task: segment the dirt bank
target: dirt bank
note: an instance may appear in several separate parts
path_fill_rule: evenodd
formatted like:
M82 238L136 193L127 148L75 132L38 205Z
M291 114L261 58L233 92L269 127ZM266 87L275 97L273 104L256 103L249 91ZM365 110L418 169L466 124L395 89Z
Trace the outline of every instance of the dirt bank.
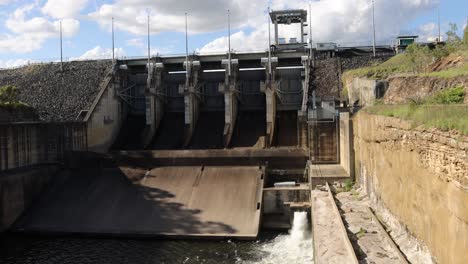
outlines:
M431 95L435 92L445 89L460 86L465 87L465 94L468 94L468 76L460 76L453 78L445 78L422 76L405 76L403 77L392 77L388 79L389 87L384 97L385 104L396 104L405 103L412 99L417 99L424 98ZM468 104L468 95L465 98L465 104Z

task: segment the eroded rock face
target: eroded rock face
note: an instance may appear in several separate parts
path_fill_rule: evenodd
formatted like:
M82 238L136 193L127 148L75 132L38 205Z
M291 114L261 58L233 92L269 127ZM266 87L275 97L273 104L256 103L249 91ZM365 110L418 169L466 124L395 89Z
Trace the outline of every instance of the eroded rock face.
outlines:
M413 76L404 76L402 77L393 77L389 79L389 88L384 97L384 102L387 104L399 104L408 102L411 99L419 99L427 97L440 90L461 86L465 87L465 91L468 92L468 76L460 76L453 78L439 78L435 77ZM468 104L468 96L465 96L465 104Z
M409 122L393 118L368 114L361 111L353 120L354 128L356 168L356 177L362 187L369 195L375 206L384 206L412 233L420 240L427 245L438 263L464 263L465 259L463 254L468 246L468 178L468 137L461 135L457 132L444 132L436 129L414 128Z
M99 86L111 66L111 61L82 61L65 63L63 72L60 71L60 64L46 64L26 66L18 69L4 70L0 70L0 86L5 85L15 85L19 90L19 100L34 108L42 121L71 121L75 119L81 110L86 110L89 108L99 91Z

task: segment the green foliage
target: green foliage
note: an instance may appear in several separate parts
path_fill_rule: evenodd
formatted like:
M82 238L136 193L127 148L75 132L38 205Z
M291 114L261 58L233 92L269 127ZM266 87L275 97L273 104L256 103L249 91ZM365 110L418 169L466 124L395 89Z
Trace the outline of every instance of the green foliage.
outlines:
M446 46L447 50L451 53L461 49L462 43L462 39L458 36L457 32L458 30L458 26L454 23L449 23L449 25L450 29L448 30L446 34L447 36Z
M436 93L432 96L430 97L426 100L426 104L435 104L439 105L450 104L462 104L464 101L465 94L464 89L464 87L459 86L461 87L456 87L448 89L445 89Z
M18 100L19 91L18 90L15 86L7 85L5 86L1 86L0 89L0 105L1 107L14 108L29 108L28 104L23 103Z
M407 54L399 54L384 62L375 66L361 68L348 71L343 75L344 80L345 79L350 76L360 76L372 79L384 79L395 73L411 72L411 65Z
M5 86L0 87L0 103L7 104L13 104L18 103L18 91L16 87L15 86L7 85Z
M468 135L468 105L429 105L407 104L405 105L387 105L373 106L365 109L368 113L381 115L403 119L412 121L415 126L423 126L427 128L437 128L444 131L453 130L457 130L461 132L461 134Z
M463 39L463 43L467 49L468 47L468 24L465 26Z
M354 184L352 180L348 179L346 181L345 179L343 190L346 192L352 191L351 190Z
M450 55L450 53L448 49L445 46L441 45L437 45L435 49L432 50L432 54L435 60L439 60Z
M367 232L367 230L362 228L362 226L359 231L356 233L355 234L358 239L362 238Z
M425 70L429 64L433 61L434 57L433 53L432 52L428 46L423 46L419 44L415 43L413 43L407 47L406 52L409 60L410 66L413 72L421 72Z

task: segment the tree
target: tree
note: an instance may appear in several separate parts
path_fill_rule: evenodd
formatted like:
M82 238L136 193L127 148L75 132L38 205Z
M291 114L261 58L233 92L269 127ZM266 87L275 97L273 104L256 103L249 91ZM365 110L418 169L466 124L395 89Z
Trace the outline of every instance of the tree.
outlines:
M16 87L11 85L8 85L0 87L0 103L7 104L11 105L19 103L18 98L18 91Z
M449 32L448 30L446 34L447 36L447 48L450 53L451 53L460 49L462 43L462 39L458 36L457 32L458 30L458 26L454 23L449 23L449 28L450 26Z
M468 22L467 20L467 25L465 27L464 31L463 42L466 47L468 47Z
M409 45L406 50L407 56L409 57L410 65L414 73L415 72L423 72L432 61L433 59L433 55L429 47L427 46L423 46L417 43L412 43L414 44Z

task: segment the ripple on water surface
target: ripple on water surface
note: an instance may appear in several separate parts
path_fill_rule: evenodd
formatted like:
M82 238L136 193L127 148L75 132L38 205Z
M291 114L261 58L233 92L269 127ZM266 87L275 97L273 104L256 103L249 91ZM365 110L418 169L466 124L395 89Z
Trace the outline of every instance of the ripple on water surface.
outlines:
M112 264L125 263L138 264L209 263L243 264L258 263L280 264L289 263L312 263L312 242L310 236L310 232L307 227L306 214L295 218L293 229L289 233L281 233L263 232L257 241L229 241L161 240L96 239L61 237L45 237L14 235L9 234L0 238L0 263L25 264Z

